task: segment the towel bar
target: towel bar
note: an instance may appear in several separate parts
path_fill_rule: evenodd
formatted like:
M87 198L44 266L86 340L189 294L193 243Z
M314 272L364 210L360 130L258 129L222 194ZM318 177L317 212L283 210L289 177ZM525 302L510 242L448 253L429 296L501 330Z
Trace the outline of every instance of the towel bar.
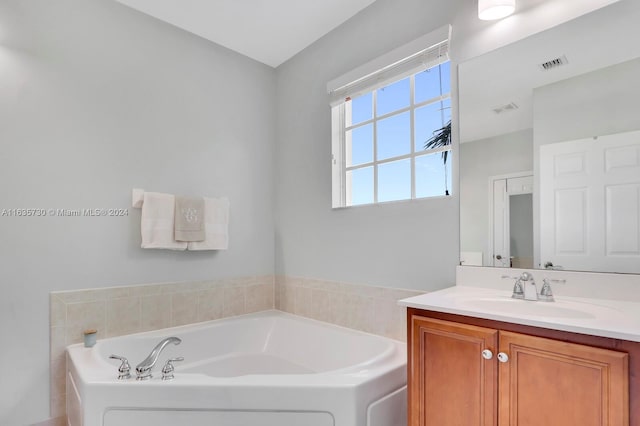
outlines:
M142 208L142 206L144 198L144 189L137 188L133 188L132 191L132 207L135 208Z

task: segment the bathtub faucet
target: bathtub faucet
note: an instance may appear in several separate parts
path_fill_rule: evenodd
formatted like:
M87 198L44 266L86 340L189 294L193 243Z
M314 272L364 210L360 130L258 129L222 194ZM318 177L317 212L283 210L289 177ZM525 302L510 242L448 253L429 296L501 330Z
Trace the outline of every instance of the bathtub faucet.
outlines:
M159 342L156 346L147 357L140 363L136 366L137 380L146 380L152 377L151 373L154 366L157 361L160 354L165 347L170 343L177 345L181 343L181 339L176 337L168 337Z

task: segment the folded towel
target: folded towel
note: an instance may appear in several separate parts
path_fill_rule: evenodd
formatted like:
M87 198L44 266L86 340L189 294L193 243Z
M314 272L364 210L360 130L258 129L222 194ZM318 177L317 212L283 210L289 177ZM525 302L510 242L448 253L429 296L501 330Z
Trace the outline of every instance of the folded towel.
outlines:
M219 250L228 248L228 232L229 210L229 200L226 198L219 198L215 199L209 198L204 198L205 210L205 240L200 242L188 242L188 250Z
M175 209L174 240L179 241L193 242L205 240L204 215L205 211L204 206L204 199L201 197L191 197L175 196Z
M149 192L145 192L142 206L141 223L142 248L155 248L160 249L183 250L187 248L187 242L178 242L174 240L174 219L175 199L174 195Z

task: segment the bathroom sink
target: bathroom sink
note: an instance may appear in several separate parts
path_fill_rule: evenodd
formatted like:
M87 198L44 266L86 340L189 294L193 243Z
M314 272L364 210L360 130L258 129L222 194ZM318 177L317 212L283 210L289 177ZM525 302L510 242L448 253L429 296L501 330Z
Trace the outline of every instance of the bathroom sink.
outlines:
M463 286L458 285L444 289L411 297L400 301L401 306L456 315L460 315L532 326L626 340L639 341L640 310L637 302L627 302L604 298L582 297L571 295L556 295L553 302L512 299L510 290L498 288Z
M600 311L600 306L560 301L553 302L531 301L502 297L483 297L471 299L462 299L459 304L473 308L509 314L533 315L546 317L567 318L596 318L596 311Z

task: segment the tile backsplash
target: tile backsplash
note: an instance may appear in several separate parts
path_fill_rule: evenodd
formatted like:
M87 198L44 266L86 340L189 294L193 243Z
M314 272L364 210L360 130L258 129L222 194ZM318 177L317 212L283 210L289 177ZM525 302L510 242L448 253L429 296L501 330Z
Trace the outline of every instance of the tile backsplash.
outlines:
M63 419L66 411L65 378L66 367L65 349L67 345L82 342L84 329L96 329L98 339L217 319L275 308L290 313L403 341L406 340L406 308L397 305L397 300L423 293L419 291L377 287L297 277L268 275L209 281L168 283L55 292L50 293L50 358L51 418Z
M407 290L345 283L287 276L275 276L275 307L280 310L334 324L392 338L397 340L406 341L406 308L397 305L397 300L422 294L424 291Z

